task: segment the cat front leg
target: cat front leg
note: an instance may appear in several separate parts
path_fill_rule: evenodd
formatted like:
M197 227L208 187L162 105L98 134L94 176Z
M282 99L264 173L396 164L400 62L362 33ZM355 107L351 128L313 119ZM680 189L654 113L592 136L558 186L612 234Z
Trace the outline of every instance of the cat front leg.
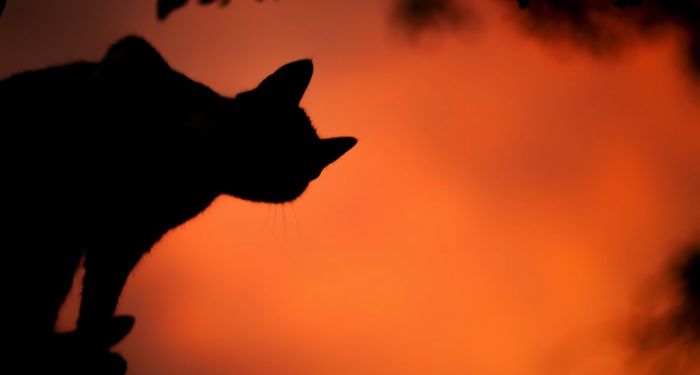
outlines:
M119 249L106 249L90 249L86 252L85 265L85 274L83 282L83 290L77 329L78 334L85 343L99 350L107 350L127 334L133 324L133 318L129 317L114 318L113 316L121 293L130 273L143 255L143 251L138 251Z

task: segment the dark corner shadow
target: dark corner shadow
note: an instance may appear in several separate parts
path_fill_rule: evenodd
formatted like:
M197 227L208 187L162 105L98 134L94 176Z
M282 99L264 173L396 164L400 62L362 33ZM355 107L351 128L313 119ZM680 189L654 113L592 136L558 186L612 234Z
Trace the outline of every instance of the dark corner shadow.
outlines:
M81 62L21 73L0 81L0 111L3 121L3 140L13 145L12 153L3 158L3 214L10 219L3 229L6 243L13 244L13 263L32 270L17 275L13 293L3 304L12 306L9 331L12 357L26 369L52 369L25 373L124 373L127 363L110 349L127 335L135 322L131 316L114 317L115 308L129 273L164 233L202 212L218 195L227 194L251 201L281 203L297 199L322 170L357 144L355 137L319 138L306 113L299 105L314 72L311 60L300 60L286 64L263 80L257 87L229 99L171 69L157 51L144 39L130 35L114 44L100 62ZM85 272L77 330L57 335L53 327L83 256Z

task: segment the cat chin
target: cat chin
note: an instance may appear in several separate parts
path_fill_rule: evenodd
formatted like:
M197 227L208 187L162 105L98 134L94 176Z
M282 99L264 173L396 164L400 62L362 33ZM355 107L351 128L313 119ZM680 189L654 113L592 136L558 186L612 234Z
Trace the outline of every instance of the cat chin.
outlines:
M232 194L239 198L251 201L263 203L281 204L294 201L302 195L308 186L308 182L302 184L298 184L295 186L288 186L278 189L275 191L264 191L256 189L256 193L248 194L244 193Z

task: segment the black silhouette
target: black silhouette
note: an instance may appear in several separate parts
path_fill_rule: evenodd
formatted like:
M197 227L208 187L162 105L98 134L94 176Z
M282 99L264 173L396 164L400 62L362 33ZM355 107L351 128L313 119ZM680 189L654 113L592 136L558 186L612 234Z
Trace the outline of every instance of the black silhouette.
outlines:
M120 357L108 349L126 335L134 324L131 317L112 317L127 276L142 256L169 230L199 214L220 194L228 194L249 200L274 203L295 200L328 164L332 163L357 143L352 137L320 139L299 103L310 81L313 69L310 59L288 63L261 82L258 87L229 99L171 69L155 49L145 40L131 36L113 45L101 62L81 62L18 74L0 82L0 100L4 151L12 150L3 156L3 211L8 220L6 243L11 243L20 259L10 264L31 265L31 272L23 273L12 301L17 353L51 360L26 362L36 366L50 365L90 373L122 373L126 367ZM68 292L81 256L85 256L85 273L77 332L60 335L53 334L57 313Z
M169 14L185 5L189 0L157 0L157 14L159 20L163 20L168 17ZM221 7L226 7L230 2L230 0L198 0L199 4L206 5L219 1ZM263 0L255 0L260 2Z
M561 0L501 0L513 9L516 5L523 10L517 17L527 31L543 39L552 40L567 40L596 54L614 53L625 47L634 37L649 38L668 30L680 31L685 47L685 64L695 78L700 79L700 6L700 0ZM394 17L404 28L411 32L433 29L445 29L446 24L452 31L470 25L467 21L479 18L470 5L474 3L466 0L395 0Z
M611 4L618 7L622 7L630 5L637 5L641 4L642 0L612 0ZM576 3L576 1L547 0L549 4L555 6L567 3ZM520 8L524 9L528 7L530 3L530 0L517 0ZM579 6L584 6L584 4L580 4Z

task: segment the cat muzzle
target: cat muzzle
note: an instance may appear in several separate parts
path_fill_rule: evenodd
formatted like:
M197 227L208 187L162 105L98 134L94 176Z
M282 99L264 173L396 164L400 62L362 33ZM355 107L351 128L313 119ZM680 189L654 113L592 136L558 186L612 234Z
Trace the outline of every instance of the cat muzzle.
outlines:
M321 151L322 168L335 161L357 144L357 139L353 137L335 137L321 140L321 146L320 153Z

